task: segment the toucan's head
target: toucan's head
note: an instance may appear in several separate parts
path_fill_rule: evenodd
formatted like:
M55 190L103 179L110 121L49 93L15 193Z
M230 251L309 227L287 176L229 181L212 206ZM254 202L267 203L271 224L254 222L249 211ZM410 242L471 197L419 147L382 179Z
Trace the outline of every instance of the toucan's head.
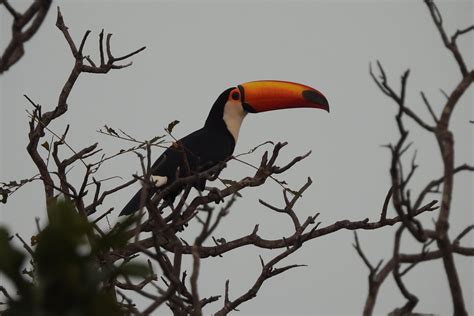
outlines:
M294 108L313 108L325 110L329 112L329 107L328 102L324 95L317 90L308 86L292 82L269 80L263 80L261 81L254 81L241 84L236 87L228 89L222 93L215 103L205 124L209 126L223 120L227 128L236 140L242 122L247 113L256 113L274 110Z

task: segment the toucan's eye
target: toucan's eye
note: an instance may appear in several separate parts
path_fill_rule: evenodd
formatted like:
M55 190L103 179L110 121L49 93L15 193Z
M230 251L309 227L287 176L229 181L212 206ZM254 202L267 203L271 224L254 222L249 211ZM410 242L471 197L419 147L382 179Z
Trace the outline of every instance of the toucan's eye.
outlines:
M233 92L232 92L231 96L233 100L239 100L240 96L239 92L235 91Z

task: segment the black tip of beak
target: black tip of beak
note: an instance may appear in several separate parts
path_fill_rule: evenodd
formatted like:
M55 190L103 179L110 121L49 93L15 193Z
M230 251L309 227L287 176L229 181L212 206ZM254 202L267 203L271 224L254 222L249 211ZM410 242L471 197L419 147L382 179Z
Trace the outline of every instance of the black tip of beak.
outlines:
M315 104L320 106L323 109L329 112L329 106L328 101L325 97L325 96L315 91L311 90L304 90L302 93L303 98L307 101Z

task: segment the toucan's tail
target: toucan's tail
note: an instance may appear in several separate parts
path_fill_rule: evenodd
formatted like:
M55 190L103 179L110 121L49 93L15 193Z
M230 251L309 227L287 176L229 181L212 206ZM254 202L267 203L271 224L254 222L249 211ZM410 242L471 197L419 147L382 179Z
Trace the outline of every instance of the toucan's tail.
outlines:
M140 189L127 204L122 210L119 216L128 215L134 213L139 210L142 199L146 202L146 197L142 197L142 193L143 189Z
M120 216L133 214L140 209L140 206L143 206L147 200L151 198L160 189L153 188L148 191L148 196L143 196L143 189L140 189L132 198L122 210L119 215ZM169 192L163 197L163 201L169 204L172 204L176 197L182 189L180 187ZM205 179L204 182L205 184Z

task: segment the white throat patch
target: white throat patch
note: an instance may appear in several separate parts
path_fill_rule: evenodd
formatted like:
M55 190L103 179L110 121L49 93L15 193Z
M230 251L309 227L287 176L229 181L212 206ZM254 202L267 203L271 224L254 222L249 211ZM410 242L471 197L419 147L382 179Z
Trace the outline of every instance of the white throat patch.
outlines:
M237 142L238 135L240 130L241 124L247 113L242 107L240 102L229 100L224 107L223 115L223 119L227 127L227 128L234 138L235 142Z

